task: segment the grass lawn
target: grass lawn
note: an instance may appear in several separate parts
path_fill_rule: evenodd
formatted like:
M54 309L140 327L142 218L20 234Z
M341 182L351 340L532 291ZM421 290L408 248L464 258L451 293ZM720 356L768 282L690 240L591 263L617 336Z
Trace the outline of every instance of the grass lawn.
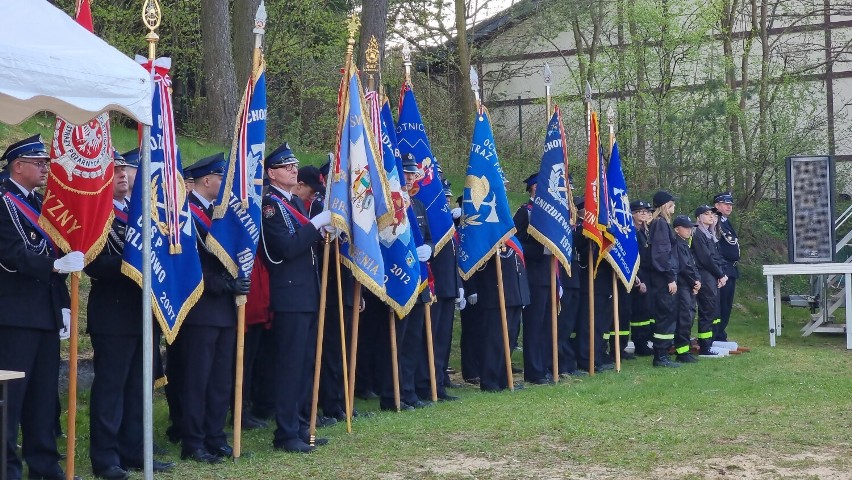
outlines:
M251 455L214 467L178 461L179 448L166 441L167 409L161 393L155 399L155 441L171 451L164 459L179 462L173 473L156 475L162 479L387 478L391 479L532 478L817 478L852 478L852 414L850 408L852 358L841 335L800 337L797 330L808 312L784 307L786 329L775 348L768 347L765 298L757 281L739 288L730 336L753 349L750 353L688 365L676 370L651 368L649 358L624 362L622 373L608 372L580 380L565 381L553 386L531 386L513 393L482 393L471 386L451 392L462 400L402 414L379 412L377 402L357 401L359 411L377 411L374 417L356 420L350 435L342 424L319 430L331 442L310 455L283 454L271 449L272 428L248 432L243 436L243 450ZM87 447L87 397L80 396L77 459L78 472L90 477ZM451 364L458 368L458 330ZM515 352L515 362L522 361L520 352Z

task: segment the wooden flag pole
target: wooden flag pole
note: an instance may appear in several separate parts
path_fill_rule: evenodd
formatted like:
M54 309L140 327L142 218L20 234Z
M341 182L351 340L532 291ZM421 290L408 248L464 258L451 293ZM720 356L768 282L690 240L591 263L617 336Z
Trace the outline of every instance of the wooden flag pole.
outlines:
M359 281L355 279L354 284L353 312L351 337L349 357L349 366L350 370L348 380L349 382L348 389L349 404L350 412L354 410L354 398L358 343L360 314L361 294L361 285Z
M344 313L342 283L339 243L335 238L336 261L335 265L337 277L337 296L338 304L340 337L342 356L343 380L343 390L345 405L347 428L347 433L352 433L352 415L353 405L350 400L348 377L347 352L346 343ZM359 309L360 305L356 305L353 308Z
M237 331L235 384L234 389L235 395L233 417L233 458L238 459L241 454L241 431L242 409L243 396L242 394L244 375L244 353L245 331L245 302L237 306Z
M619 294L617 286L617 277L614 269L612 275L613 301L614 314L613 318L614 324L615 339L614 343L615 347L615 356L616 371L621 372L620 318L619 311ZM614 127L615 112L611 105L607 112L607 116L609 131L609 136L610 158L615 140Z
M552 375L554 383L559 383L559 377L558 332L558 305L559 299L557 281L558 258L552 254L550 275L551 283L550 295L551 297L551 325L552 347ZM548 122L552 113L551 97L552 73L548 63L544 64L544 79L546 98L546 122Z
M503 288L502 261L500 254L500 248L506 248L502 245L497 248L495 256L496 260L497 284L498 295L502 330L504 347L505 365L509 390L514 390L514 382L511 365L511 356L505 299L505 294Z
M324 328L326 311L328 273L328 265L331 237L330 233L326 233L323 255L319 309L317 337L316 343L315 364L310 418L309 435L309 443L311 447L315 447L316 431L316 425L318 405L319 387L321 372L321 365L324 335Z
M424 319L426 336L427 356L429 371L432 402L438 402L435 365L434 350L431 315L431 304L434 303L435 299L430 293L431 302L424 306Z
M399 370L397 352L396 327L396 319L393 310L389 308L389 326L391 353L392 375L395 407L397 412L399 412L401 408L400 386L399 377Z
M70 308L70 328L69 363L68 407L67 426L66 480L73 480L74 476L75 460L76 430L78 352L78 341L79 287L80 273L74 271L71 275Z

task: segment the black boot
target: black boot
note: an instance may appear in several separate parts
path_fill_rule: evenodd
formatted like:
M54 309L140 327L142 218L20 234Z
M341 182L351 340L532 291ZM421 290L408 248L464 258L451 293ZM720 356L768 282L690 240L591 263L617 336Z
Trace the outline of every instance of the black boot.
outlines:
M681 364L670 360L666 349L654 348L654 358L652 364L655 367L663 367L676 368L681 366Z
M644 336L640 335L634 335L633 339L635 351L634 350L635 355L640 356L649 356L654 355L654 349L648 346L648 342L649 338Z
M711 350L712 340L704 339L698 339L699 349L699 357L718 357L718 352Z

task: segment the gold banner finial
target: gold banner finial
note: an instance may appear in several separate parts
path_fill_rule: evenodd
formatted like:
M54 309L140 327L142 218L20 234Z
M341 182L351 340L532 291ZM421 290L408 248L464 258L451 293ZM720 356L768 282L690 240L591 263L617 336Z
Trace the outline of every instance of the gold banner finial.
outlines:
M149 53L148 58L153 61L156 57L156 44L160 38L155 31L160 25L162 15L162 11L158 0L146 0L143 4L142 19L146 27L149 31L145 38L149 46Z
M357 13L353 12L349 17L346 23L349 34L349 37L347 42L346 61L348 65L351 61L352 54L354 50L355 40L355 36L357 33L360 26L360 20Z
M364 53L365 53L365 58L364 71L367 75L367 87L368 91L375 91L375 87L377 80L377 76L379 72L380 54L379 45L375 35L371 35L370 39Z

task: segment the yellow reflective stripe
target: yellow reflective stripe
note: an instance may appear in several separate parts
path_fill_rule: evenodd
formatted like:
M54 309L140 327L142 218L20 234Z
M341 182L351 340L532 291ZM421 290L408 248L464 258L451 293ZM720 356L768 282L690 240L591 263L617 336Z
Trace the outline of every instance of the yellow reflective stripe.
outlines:
M649 319L649 322L652 324L656 323L655 322L655 320L656 319L653 318Z
M678 354L683 354L688 352L690 347L689 345L684 345L686 346L682 346L675 349L675 352Z
M608 340L609 339L611 334L609 333L605 333L604 332L603 337L604 340Z
M576 338L577 336L576 332L572 332L569 338Z
M637 327L648 326L653 323L653 320L646 320L648 321L636 322L630 322L630 326L633 327Z
M717 319L714 319L712 323L715 325L716 324L717 324L721 323L721 319L719 318L715 318Z
M705 339L712 338L713 334L713 332L698 332L697 337L699 339Z
M670 334L654 333L652 337L663 340L671 340L674 338L674 334Z

